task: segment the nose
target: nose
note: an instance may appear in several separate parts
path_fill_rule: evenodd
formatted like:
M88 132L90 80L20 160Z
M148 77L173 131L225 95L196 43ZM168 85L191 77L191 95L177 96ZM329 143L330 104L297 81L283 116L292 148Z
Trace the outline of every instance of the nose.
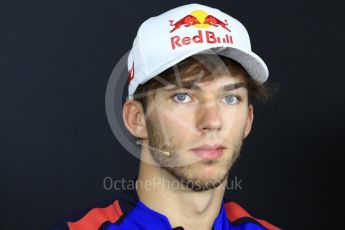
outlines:
M197 127L199 131L203 132L216 131L220 131L222 127L221 114L220 115L219 105L215 102L209 102L202 105L201 105L197 112L196 117L197 115Z

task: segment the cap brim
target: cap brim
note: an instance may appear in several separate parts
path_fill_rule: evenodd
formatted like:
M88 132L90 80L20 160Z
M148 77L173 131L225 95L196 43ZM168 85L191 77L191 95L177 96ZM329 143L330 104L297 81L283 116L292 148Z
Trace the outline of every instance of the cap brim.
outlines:
M233 47L223 47L219 48L212 48L212 50L216 52L219 55L221 55L232 59L240 63L252 78L261 83L264 83L268 78L269 73L266 65L262 59L257 55L251 51L247 52L238 49Z
M145 83L148 80L164 71L169 68L189 57L198 54L202 54L211 53L216 54L230 58L236 61L243 66L243 67L253 79L257 81L262 84L268 79L269 72L267 67L263 60L259 56L254 53L250 51L244 51L235 47L229 46L209 46L207 47L199 47L199 49L190 50L190 51L184 54L184 55L169 62L152 71L151 73L147 75L145 80L141 84Z

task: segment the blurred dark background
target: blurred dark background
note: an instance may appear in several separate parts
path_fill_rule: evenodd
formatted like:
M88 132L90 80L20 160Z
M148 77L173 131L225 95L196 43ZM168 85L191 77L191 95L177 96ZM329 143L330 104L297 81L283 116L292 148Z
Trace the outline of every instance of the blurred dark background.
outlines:
M130 49L138 28L143 21L174 7L194 1L142 1L138 0L116 1L65 0L53 1L14 1L0 2L0 136L0 229L44 229L68 216L72 212L112 197L115 191L104 189L103 182L105 177L130 179L137 175L139 161L127 152L115 138L108 124L105 109L105 91L108 79L116 62ZM242 180L243 190L230 191L233 198L255 216L263 218L285 229L333 229L341 226L344 216L344 165L344 83L344 35L345 7L341 1L267 1L216 1L195 1L218 8L236 18L245 25L251 37L253 51L263 58L270 69L270 82L278 86L279 91L269 104L257 106L253 130L244 145L241 158L232 171L232 178L237 177Z

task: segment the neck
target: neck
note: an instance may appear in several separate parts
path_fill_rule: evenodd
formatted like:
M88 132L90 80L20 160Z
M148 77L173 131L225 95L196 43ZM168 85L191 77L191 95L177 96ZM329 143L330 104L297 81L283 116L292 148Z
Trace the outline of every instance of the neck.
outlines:
M187 188L179 182L176 181L176 178L171 175L164 169L158 166L141 161L138 178L138 180L142 186L137 186L137 191L139 198L145 205L167 217L172 227L182 226L186 229L191 229L210 230L220 210L225 190L227 179L216 189L213 189L205 191L197 192ZM145 187L144 185L151 185Z

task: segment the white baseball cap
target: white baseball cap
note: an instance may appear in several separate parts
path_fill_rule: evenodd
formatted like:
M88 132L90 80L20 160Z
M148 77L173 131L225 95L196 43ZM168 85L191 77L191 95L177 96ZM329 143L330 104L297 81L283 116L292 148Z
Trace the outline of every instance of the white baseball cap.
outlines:
M247 30L239 21L217 9L199 4L188 4L168 11L158 16L152 17L145 21L140 27L128 57L128 65L129 99L133 99L133 95L138 86L146 82L172 66L193 55L206 52L210 50L214 53L230 58L241 64L251 77L261 83L265 82L269 75L267 66L261 58L251 51L250 39Z

